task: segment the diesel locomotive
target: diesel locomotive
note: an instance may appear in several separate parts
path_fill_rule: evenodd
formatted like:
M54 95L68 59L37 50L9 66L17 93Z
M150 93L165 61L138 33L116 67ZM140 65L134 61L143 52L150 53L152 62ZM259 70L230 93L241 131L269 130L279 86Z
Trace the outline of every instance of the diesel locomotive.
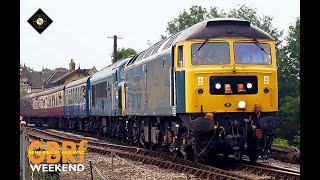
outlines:
M119 61L106 67L93 75L56 88L37 93L31 94L21 98L21 114L28 123L62 129L72 129L82 131L88 131L112 138L116 138L133 145L158 150L171 152L175 155L196 161L208 159L211 155L220 154L227 156L231 154L239 160L245 154L252 161L256 161L259 156L267 156L272 144L275 130L278 124L274 114L278 111L278 92L275 42L270 35L245 20L227 18L207 20L198 23L178 33L156 43L147 49L136 55Z

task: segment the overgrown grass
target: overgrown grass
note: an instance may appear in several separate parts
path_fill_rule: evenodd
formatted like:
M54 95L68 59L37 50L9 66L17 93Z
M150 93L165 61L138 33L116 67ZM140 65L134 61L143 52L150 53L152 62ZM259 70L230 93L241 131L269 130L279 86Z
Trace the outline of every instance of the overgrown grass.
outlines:
M295 150L299 152L300 154L299 148L293 145L290 145L288 141L288 140L280 138L275 138L277 139L274 139L273 145L279 146L281 147L290 148Z

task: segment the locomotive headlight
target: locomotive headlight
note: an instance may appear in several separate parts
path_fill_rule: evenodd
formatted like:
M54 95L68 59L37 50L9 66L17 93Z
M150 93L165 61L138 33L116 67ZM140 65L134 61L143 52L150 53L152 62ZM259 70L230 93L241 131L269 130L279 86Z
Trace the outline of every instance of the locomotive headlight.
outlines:
M250 89L251 89L253 85L251 84L253 83L247 83L247 88Z
M221 88L221 84L220 83L216 83L215 86L216 89L220 89Z
M245 109L246 107L246 102L244 101L239 101L238 104L238 108L241 109Z

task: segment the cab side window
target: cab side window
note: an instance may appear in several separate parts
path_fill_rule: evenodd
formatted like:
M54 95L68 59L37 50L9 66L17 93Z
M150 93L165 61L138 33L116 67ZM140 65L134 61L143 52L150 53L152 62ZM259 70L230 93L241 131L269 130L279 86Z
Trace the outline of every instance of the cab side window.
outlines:
M184 65L184 61L183 50L183 46L178 46L178 67L183 67Z

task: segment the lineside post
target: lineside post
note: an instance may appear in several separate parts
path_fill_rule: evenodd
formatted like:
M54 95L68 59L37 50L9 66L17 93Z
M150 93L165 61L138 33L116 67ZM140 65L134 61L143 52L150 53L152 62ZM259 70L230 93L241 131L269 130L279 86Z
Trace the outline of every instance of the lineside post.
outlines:
M26 178L26 126L25 128L26 122L23 121L23 117L20 116L20 179L25 180Z
M114 153L112 150L111 155L111 159L112 163L111 161L112 175L112 179L116 179L114 177L114 166L113 168L114 164Z
M90 167L91 180L93 180L93 176L92 167L93 169L91 161L89 161Z

